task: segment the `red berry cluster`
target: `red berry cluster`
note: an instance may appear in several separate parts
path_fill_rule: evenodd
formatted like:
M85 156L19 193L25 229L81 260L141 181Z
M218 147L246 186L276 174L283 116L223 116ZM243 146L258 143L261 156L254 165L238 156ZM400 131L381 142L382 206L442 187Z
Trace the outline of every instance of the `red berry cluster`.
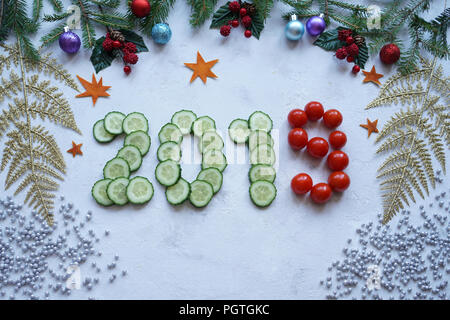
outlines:
M115 50L121 50L123 62L127 65L124 66L124 72L128 75L131 71L131 67L127 64L135 64L138 62L137 49L135 44L131 42L122 41L116 40L111 39L109 33L107 33L102 45L104 50L108 52Z
M337 109L330 109L325 112L321 103L313 101L306 104L304 110L299 109L295 109L290 112L288 116L288 121L293 129L289 132L288 141L292 149L297 150L301 150L306 146L308 153L315 158L323 158L328 154L329 148L329 143L336 150L331 152L327 158L327 162L329 169L333 171L329 176L328 183L319 183L314 185L310 176L306 173L301 173L295 176L291 182L291 187L294 193L299 194L305 194L309 192L312 200L316 203L325 203L330 199L333 191L338 192L342 192L348 188L350 180L347 174L343 172L349 162L347 154L340 150L346 143L347 139L345 133L335 130L329 136L328 142L324 139L320 137L314 137L308 140L308 133L302 128L310 121L317 121L323 118L323 124L328 128L333 129L339 126L343 120L342 114Z
M338 49L335 54L338 59L342 60L346 59L348 63L352 63L355 61L355 57L357 57L359 53L359 49L358 45L354 42L354 38L352 36L352 30L348 29L343 29L338 31L338 38L340 41L345 42L345 45ZM356 74L360 71L360 67L356 64L352 67L352 73Z
M246 38L250 38L253 35L250 29L252 24L252 19L248 13L246 8L241 8L240 1L233 1L229 3L229 10L237 15L236 19L230 20L229 19L228 23L220 28L220 34L225 37L229 36L231 32L231 28L237 28L241 24L245 28L244 35Z

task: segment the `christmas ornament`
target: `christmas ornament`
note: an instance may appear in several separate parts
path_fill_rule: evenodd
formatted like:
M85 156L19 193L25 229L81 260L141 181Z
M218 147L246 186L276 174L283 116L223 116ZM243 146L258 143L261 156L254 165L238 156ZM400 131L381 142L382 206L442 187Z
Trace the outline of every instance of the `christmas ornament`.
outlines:
M168 24L164 23L158 23L153 26L151 34L153 39L156 43L164 45L168 43L170 41L172 34L172 32Z
M130 66L126 65L123 69L125 74L127 74L127 75L131 73L131 69L132 70Z
M355 74L359 73L360 69L361 68L357 65L354 65L352 69L352 73Z
M249 28L250 28L252 24L252 20L250 16L248 15L246 15L242 17L241 22L244 27L248 29Z
M220 34L225 37L228 37L231 31L231 27L229 25L225 25L220 28Z
M378 85L381 85L380 81L377 79L379 79L384 76L381 74L376 73L376 71L375 66L373 66L370 72L364 71L365 70L361 71L364 73L365 77L365 78L363 81L363 83L370 82L374 83Z
M72 148L67 151L67 152L72 154L74 158L77 154L82 155L84 154L82 152L81 149L82 144L76 144L76 143L72 141Z
M241 7L239 1L231 1L228 6L229 6L230 11L235 13L239 12Z
M65 52L71 54L73 54L79 51L81 45L81 41L78 35L70 31L68 27L64 27L64 31L65 32L60 35L58 40L60 48Z
M400 50L398 46L392 43L391 44L387 44L381 48L380 53L380 59L383 63L388 64L392 64L398 61L400 57Z
M251 30L245 30L244 35L246 38L250 38L252 35L252 34Z
M77 98L82 97L92 97L94 107L98 98L99 97L106 97L110 95L106 92L112 86L103 86L102 83L102 79L101 77L98 83L95 77L95 74L92 74L92 82L89 82L77 75L78 80L79 80L86 91L80 94L76 95Z
M285 28L285 35L287 39L292 41L296 41L302 38L303 35L305 30L303 23L298 20L297 15L296 16L295 14L291 16L291 21L288 22Z
M312 36L317 36L321 34L325 29L326 27L326 23L322 16L322 15L318 16L315 16L311 17L307 20L306 27L307 32Z
M342 115L337 109L331 109L324 112L322 104L313 100L307 104L303 113L298 109L292 110L288 116L288 122L294 128L289 132L288 141L293 150L301 150L306 146L307 153L315 158L324 158L328 153L329 149L329 145L327 141L320 137L313 137L308 142L308 133L302 128L308 121L316 121L323 117L323 124L328 128L334 128L340 125L343 119ZM331 197L333 191L341 192L348 188L350 180L346 174L342 172L347 166L349 162L349 158L345 152L338 150L330 153L327 158L328 168L334 172L329 176L328 183L319 183L313 186L313 181L309 175L305 173L301 173L295 176L291 181L291 188L293 192L300 195L310 192L310 197L312 201L319 204L327 202ZM329 136L329 141L332 147L336 149L342 148L346 143L346 137L344 133L340 131L333 131Z
M205 85L207 81L207 77L213 78L217 78L217 77L211 70L211 69L219 60L220 59L216 59L211 61L205 62L203 58L199 52L197 52L197 63L184 63L186 67L187 67L194 71L190 80L191 83L199 76Z
M148 0L132 0L130 5L132 12L135 16L139 18L143 18L149 15L151 8L151 6Z
M377 125L378 119L372 122L367 117L367 124L360 124L361 127L367 129L368 131L368 136L369 138L372 133L373 132L378 133Z

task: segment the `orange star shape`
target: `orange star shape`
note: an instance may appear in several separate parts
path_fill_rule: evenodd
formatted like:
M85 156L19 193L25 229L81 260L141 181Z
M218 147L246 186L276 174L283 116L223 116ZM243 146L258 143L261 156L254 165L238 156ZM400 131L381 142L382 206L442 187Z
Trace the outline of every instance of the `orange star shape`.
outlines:
M372 82L378 85L381 85L380 81L378 79L382 77L383 77L383 75L376 72L375 66L373 66L370 72L364 71L365 70L361 71L364 73L365 77L365 78L363 81L363 83L370 82Z
M77 75L78 80L80 81L82 85L86 90L86 91L76 96L77 98L82 97L92 97L93 104L95 105L98 97L106 97L110 95L105 91L112 87L110 86L103 86L102 83L102 79L101 77L99 81L98 84L94 74L92 74L92 83L89 82Z
M367 118L367 125L365 124L360 124L360 126L368 130L368 136L369 138L372 132L378 133L377 125L378 119L372 122Z
M74 158L77 154L82 155L84 154L82 153L81 148L82 144L76 144L76 143L72 141L72 148L67 151L68 153L72 153L72 154Z
M219 61L218 59L206 62L205 62L203 58L199 52L197 52L197 63L184 63L186 67L191 68L189 69L193 70L193 74L190 80L190 84L191 83L199 76L205 85L208 77L213 78L217 78L217 77L210 69Z

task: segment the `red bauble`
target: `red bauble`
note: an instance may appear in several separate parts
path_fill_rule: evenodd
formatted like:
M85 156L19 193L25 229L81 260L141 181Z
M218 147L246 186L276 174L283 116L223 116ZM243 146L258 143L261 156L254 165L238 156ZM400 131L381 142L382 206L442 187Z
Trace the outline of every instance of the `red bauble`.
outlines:
M240 8L240 3L237 1L233 1L229 3L229 10L236 13L239 12Z
M400 57L400 50L398 46L392 43L390 44L384 45L380 51L380 58L383 63L388 64L392 64L398 61Z
M317 203L321 204L326 202L331 198L332 192L331 186L325 183L318 183L312 187L310 195L311 199L316 203Z
M288 115L288 121L292 128L300 128L304 126L307 123L308 119L305 111L304 111L300 109L293 109Z
M329 184L333 191L343 192L344 191L349 187L350 183L350 179L347 174L341 171L336 171L332 173L331 173L328 179L328 184Z
M340 48L336 51L336 57L341 60L342 60L346 58L348 54L346 48L344 47Z
M307 132L303 129L301 128L294 128L289 132L288 137L288 141L292 149L296 150L300 150L304 148L307 145L308 141L308 136Z
M329 142L333 148L338 149L340 149L346 144L347 140L345 133L340 131L333 131L329 136Z
M291 188L295 194L305 194L309 192L311 190L313 182L311 178L308 174L304 173L301 173L297 175L291 180Z
M245 8L241 8L239 11L241 17L248 15L247 14L247 10Z
M252 22L252 20L250 16L246 15L242 17L241 21L243 25L245 28L249 28L251 26Z
M356 74L360 71L360 67L358 65L354 65L352 69L352 73L355 74Z
M130 72L131 74L131 67L127 65L123 68L124 73L128 75Z
M231 27L229 25L225 25L220 28L220 34L225 37L228 37L231 31Z
M339 151L334 151L330 153L327 159L327 163L329 168L333 171L341 171L345 169L348 165L349 161L347 154L342 151L338 150Z
M148 16L150 12L151 6L148 0L132 0L131 5L131 10L134 15L139 18L142 18Z
M238 27L239 25L239 21L237 20L232 20L231 22L231 26L234 28Z
M307 115L309 121L316 121L320 119L323 115L324 111L322 104L320 102L312 101L307 104L306 103L305 109L304 109Z
M329 145L327 141L324 139L320 137L313 137L307 144L307 150L310 155L316 158L322 158L327 154L329 149Z
M245 30L244 35L246 38L250 38L252 36L252 32L249 30Z
M334 109L329 109L331 110L328 110L324 113L323 118L324 125L329 128L335 128L339 126L342 123L343 119L342 115L338 110Z

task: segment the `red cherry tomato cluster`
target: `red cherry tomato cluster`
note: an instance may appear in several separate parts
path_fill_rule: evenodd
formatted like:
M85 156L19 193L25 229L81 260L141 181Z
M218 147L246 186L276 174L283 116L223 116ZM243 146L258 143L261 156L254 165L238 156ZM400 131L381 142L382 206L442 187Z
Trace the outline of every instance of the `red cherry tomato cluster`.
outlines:
M328 178L328 183L318 183L314 185L310 176L306 173L301 173L295 176L291 182L291 187L294 193L299 194L305 194L309 192L312 200L317 203L326 203L331 197L332 191L339 192L345 191L350 186L350 178L343 171L348 165L349 159L346 153L340 150L348 142L344 132L336 130L329 135L328 141L320 137L314 137L310 139L304 127L308 121L317 121L322 118L323 124L330 129L334 129L342 123L343 119L342 115L337 109L330 109L325 112L321 103L313 101L307 104L303 110L295 109L290 112L288 116L288 121L293 129L289 132L288 141L292 149L297 150L302 150L305 146L307 151L313 158L323 158L329 153L329 145L336 150L331 152L327 158L327 166L333 171Z

